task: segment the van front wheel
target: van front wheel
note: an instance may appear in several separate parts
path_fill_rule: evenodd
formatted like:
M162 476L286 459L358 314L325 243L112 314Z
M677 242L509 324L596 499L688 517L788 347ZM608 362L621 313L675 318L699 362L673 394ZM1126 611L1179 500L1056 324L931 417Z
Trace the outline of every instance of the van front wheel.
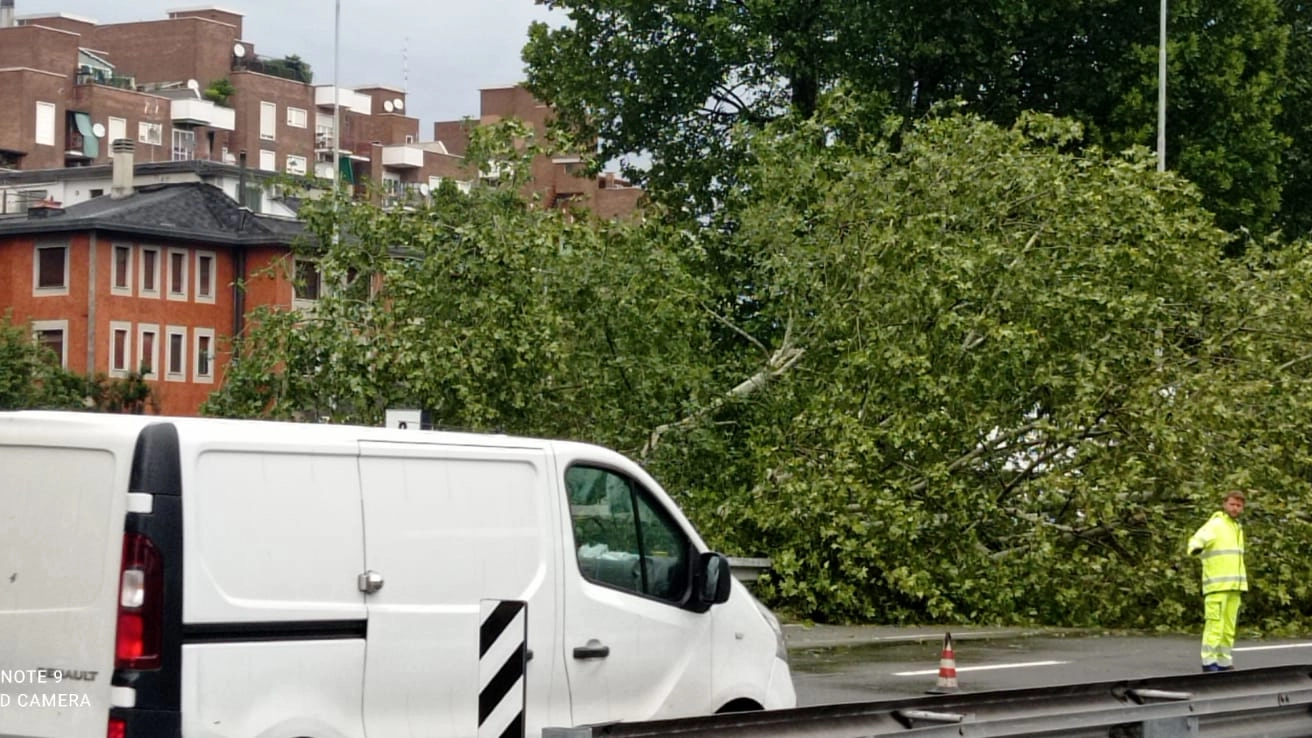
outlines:
M717 710L716 714L760 711L765 708L753 700L743 698L739 698L731 701Z

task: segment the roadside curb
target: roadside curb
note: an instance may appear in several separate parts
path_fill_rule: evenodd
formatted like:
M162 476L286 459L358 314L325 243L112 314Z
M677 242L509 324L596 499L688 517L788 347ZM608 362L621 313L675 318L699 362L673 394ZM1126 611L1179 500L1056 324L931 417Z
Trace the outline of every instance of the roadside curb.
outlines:
M851 626L784 624L783 629L788 650L828 649L915 643L942 643L945 633L950 633L955 641L1009 639L1048 635L1062 635L1068 633L1066 629L953 627L949 626L935 627Z

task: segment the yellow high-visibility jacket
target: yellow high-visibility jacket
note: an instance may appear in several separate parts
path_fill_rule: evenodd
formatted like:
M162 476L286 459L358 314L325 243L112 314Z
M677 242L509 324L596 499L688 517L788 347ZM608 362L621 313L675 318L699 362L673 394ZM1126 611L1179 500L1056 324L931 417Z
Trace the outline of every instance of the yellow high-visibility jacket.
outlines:
M1218 511L1190 538L1188 545L1189 553L1200 555L1202 562L1202 589L1204 595L1224 591L1248 591L1244 557L1244 537L1242 526L1223 511Z

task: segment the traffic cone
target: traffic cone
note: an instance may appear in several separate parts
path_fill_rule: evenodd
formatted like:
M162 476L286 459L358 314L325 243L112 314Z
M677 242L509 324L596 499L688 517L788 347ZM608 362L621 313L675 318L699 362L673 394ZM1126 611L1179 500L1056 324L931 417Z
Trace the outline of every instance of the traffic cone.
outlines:
M926 691L930 694L948 694L960 692L957 680L955 662L950 632L945 634L944 643L941 654L936 686Z

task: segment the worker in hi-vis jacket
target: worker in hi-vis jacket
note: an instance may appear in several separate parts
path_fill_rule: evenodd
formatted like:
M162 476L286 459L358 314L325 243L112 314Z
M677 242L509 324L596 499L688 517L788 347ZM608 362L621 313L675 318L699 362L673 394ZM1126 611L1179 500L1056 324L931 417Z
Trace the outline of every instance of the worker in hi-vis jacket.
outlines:
M1245 506L1246 499L1243 491L1233 490L1226 493L1222 506L1189 540L1188 550L1191 555L1199 555L1202 563L1202 588L1204 599L1204 626L1201 646L1202 668L1204 672L1227 671L1234 669L1232 653L1241 594L1248 590L1244 557L1244 532L1238 520Z

